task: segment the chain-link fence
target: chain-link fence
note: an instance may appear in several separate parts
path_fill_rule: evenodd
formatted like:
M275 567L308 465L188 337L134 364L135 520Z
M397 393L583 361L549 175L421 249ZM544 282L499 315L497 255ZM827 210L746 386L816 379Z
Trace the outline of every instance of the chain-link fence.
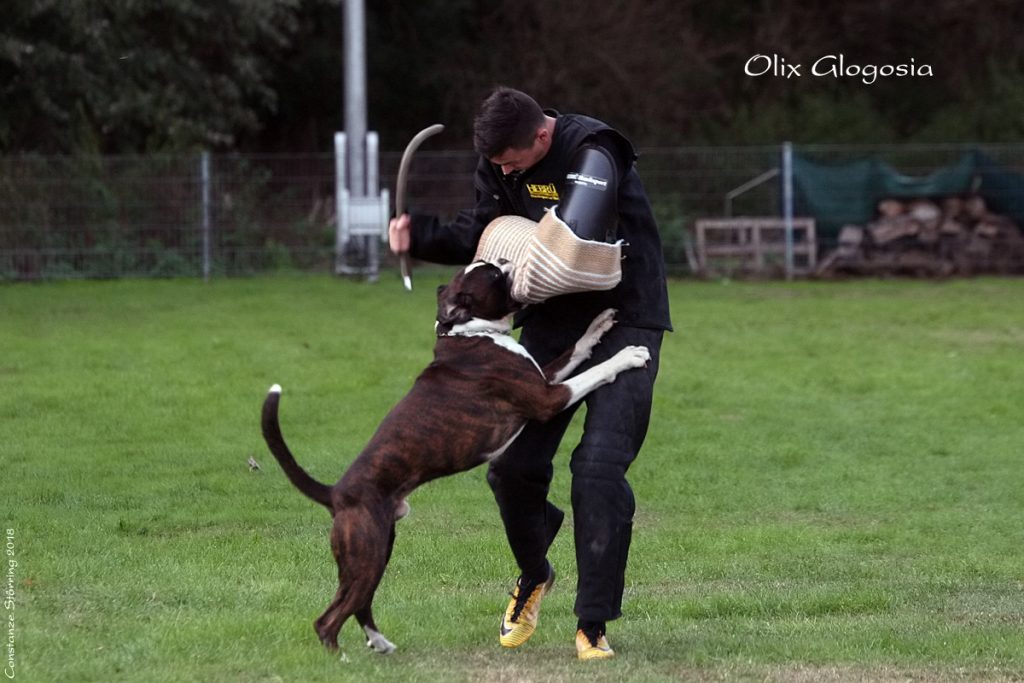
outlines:
M0 159L0 276L6 279L202 275L205 246L212 275L241 274L287 265L314 267L328 256L334 242L330 199L333 195L334 164L331 156L208 156L186 156L76 157L24 157Z
M7 280L70 278L213 276L241 275L277 268L331 269L335 257L334 161L332 155L195 155L172 156L60 157L27 156L0 158L0 278ZM658 218L667 262L674 273L695 269L693 229L697 219L724 216L782 216L781 146L741 147L696 147L642 150L638 167ZM966 154L982 154L988 169L997 168L996 204L1024 207L1024 146L937 145L892 147L800 146L795 151L810 164L797 179L797 210L828 211L809 200L817 178L828 178L832 168L866 159L880 160L909 179L924 178L961 162ZM475 157L471 153L421 151L416 157L408 191L413 209L449 216L472 203ZM841 246L836 216L814 215L819 224L833 226L817 235L822 257ZM835 199L845 193L874 206L879 196L864 197L864 186L824 184L816 189ZM380 184L393 188L399 154L381 154ZM980 171L971 176L973 185L950 193L961 195L976 191Z

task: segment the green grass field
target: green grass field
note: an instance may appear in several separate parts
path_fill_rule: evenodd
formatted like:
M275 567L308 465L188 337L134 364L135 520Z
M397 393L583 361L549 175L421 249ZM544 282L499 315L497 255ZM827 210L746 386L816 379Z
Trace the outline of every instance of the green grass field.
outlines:
M431 484L413 494L413 515L399 524L395 554L375 602L378 625L400 648L390 658L369 653L353 620L342 630L342 658L322 650L311 626L336 586L324 511L290 487L261 441L257 417L265 391L274 381L283 384L282 426L300 461L323 480L336 478L431 356L434 288L450 271L419 272L414 294L403 293L396 279L372 286L318 275L289 275L243 280L70 282L0 287L0 420L6 542L3 664L23 681L320 681L1021 680L1024 665L1024 280L878 281L835 283L672 283L675 334L666 338L651 434L630 474L639 507L623 616L608 633L620 657L610 662L576 663L572 643L575 574L571 533L562 532L551 554L560 576L534 639L518 651L501 650L496 627L515 573L482 468ZM556 460L555 501L568 510L567 447ZM250 455L264 466L250 473Z

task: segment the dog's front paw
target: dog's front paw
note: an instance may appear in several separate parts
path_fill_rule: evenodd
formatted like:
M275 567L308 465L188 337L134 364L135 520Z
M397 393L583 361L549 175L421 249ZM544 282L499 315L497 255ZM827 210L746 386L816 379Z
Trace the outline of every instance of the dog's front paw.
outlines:
M589 340L594 344L598 343L603 335L611 329L616 323L614 317L617 312L616 309L610 308L603 311L595 317L589 326L585 334L585 338Z
M630 368L635 368L644 367L650 359L650 353L647 347L643 346L626 346L616 354L625 367Z

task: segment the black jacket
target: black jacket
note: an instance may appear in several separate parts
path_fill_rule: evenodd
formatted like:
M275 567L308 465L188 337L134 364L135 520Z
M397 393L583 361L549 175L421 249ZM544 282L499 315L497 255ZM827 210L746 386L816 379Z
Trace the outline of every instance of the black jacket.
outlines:
M616 308L618 324L671 331L663 252L659 234L647 196L634 166L636 155L627 139L604 123L590 117L546 111L556 122L551 148L542 160L522 173L506 176L485 158L480 159L475 175L476 205L459 213L453 222L443 225L436 217L412 214L411 253L415 258L443 264L467 264L474 257L480 235L489 222L499 215L519 215L538 222L546 209L558 203L573 155L584 143L597 144L609 150L619 162L618 220L617 237L623 240L623 279L613 290L562 295L528 307L519 321L524 324L554 324L581 333L597 313L609 307Z

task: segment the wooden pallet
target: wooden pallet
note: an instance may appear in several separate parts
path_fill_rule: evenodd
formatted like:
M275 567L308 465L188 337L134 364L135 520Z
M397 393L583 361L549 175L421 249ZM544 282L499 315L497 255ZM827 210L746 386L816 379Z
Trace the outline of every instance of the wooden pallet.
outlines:
M695 223L696 243L696 255L699 274L706 275L736 274L757 275L776 275L785 272L785 222L783 218L767 217L735 217L731 218L699 219ZM793 274L801 275L815 272L817 258L817 249L814 218L792 218L793 242Z

